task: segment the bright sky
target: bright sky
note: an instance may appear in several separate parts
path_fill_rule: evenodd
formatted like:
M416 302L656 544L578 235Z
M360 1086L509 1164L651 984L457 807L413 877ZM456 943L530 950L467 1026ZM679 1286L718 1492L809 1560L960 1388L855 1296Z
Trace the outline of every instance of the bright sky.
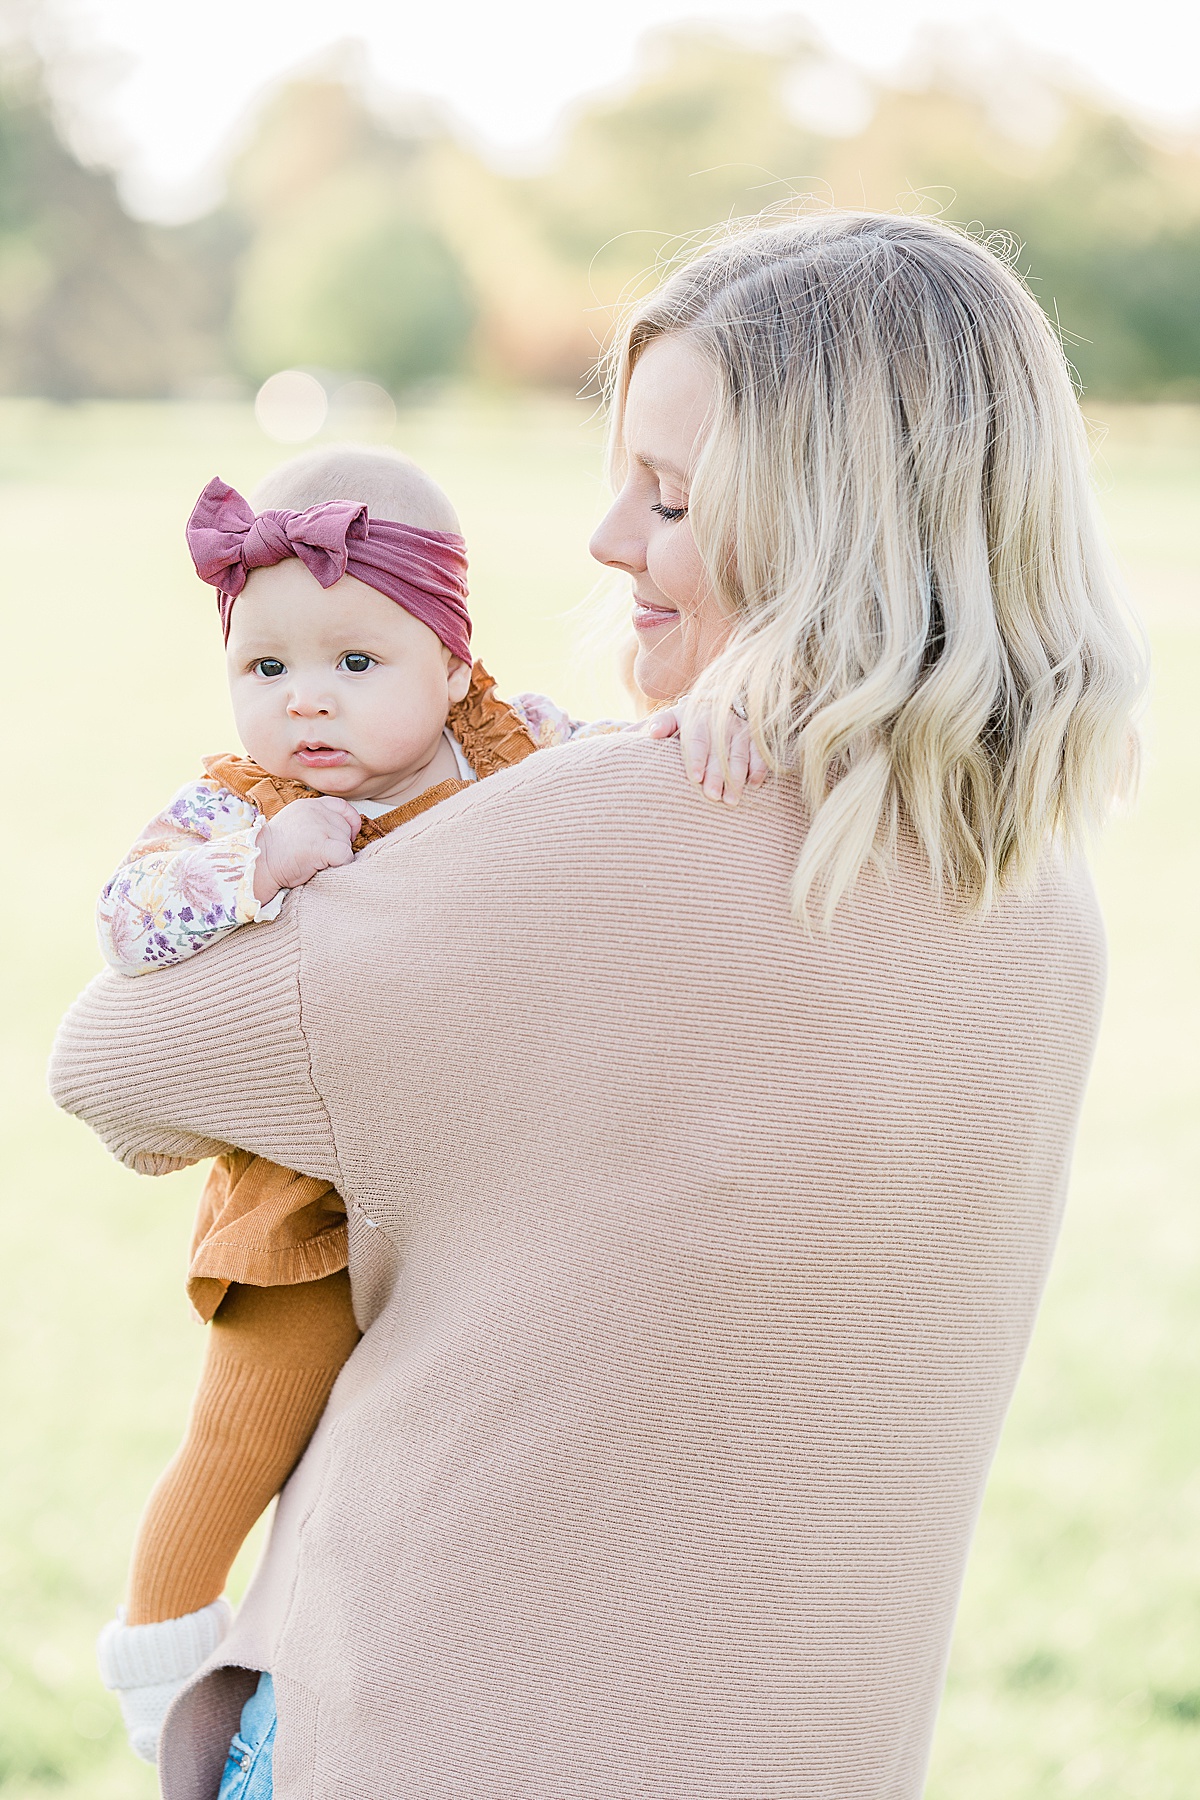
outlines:
M648 27L688 18L713 18L753 26L791 14L808 19L832 52L878 74L896 70L911 49L914 32L926 23L949 25L986 39L998 31L1015 35L1036 52L1072 62L1087 80L1142 112L1168 121L1200 123L1200 6L1183 0L1015 0L987 0L813 0L794 10L771 0L586 0L283 0L58 0L53 7L73 44L100 54L101 83L89 79L87 106L126 166L129 198L144 210L175 213L211 199L221 153L264 85L315 60L331 44L360 39L373 73L390 88L439 96L483 143L512 153L543 141L573 98L620 82L633 68L637 39Z

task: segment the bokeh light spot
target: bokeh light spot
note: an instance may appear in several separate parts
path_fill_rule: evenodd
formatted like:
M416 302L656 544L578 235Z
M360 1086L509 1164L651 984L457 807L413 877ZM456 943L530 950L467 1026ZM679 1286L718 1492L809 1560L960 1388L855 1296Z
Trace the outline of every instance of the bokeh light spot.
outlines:
M328 424L332 433L338 437L374 441L389 438L395 429L397 417L396 406L390 394L380 384L367 380L352 380L337 387L330 403Z
M315 437L325 423L329 405L323 385L314 376L302 370L285 369L269 377L258 390L255 401L255 415L260 427L267 436L279 443L301 443Z

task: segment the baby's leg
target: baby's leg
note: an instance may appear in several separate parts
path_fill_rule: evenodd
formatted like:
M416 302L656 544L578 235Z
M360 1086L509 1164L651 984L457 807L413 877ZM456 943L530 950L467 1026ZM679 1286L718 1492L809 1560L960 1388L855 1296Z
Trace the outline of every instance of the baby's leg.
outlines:
M321 1280L271 1289L233 1284L210 1326L205 1362L183 1444L154 1489L141 1522L133 1555L126 1617L129 1625L149 1624L195 1612L220 1596L233 1561L251 1527L281 1488L307 1444L339 1372L358 1339L345 1270Z

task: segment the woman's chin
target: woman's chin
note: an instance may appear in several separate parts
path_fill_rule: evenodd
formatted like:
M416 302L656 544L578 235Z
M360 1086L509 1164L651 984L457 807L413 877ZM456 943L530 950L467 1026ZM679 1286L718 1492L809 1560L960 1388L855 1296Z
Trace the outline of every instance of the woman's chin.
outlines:
M654 646L640 644L633 664L632 677L639 692L650 702L656 705L669 704L679 699L686 690L686 684L681 678L673 657L656 653Z

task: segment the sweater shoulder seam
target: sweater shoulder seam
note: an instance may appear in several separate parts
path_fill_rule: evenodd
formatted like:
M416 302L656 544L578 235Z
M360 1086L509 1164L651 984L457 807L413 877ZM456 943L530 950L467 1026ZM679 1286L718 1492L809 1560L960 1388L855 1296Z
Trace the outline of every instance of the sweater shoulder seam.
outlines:
M334 1185L344 1204L346 1200L338 1134L329 1105L316 1077L311 1039L306 1025L305 970L307 950L303 921L304 894L302 889L295 894L297 959L296 966L297 1021L304 1050L306 1068L311 1089L319 1104L327 1125L334 1169Z

